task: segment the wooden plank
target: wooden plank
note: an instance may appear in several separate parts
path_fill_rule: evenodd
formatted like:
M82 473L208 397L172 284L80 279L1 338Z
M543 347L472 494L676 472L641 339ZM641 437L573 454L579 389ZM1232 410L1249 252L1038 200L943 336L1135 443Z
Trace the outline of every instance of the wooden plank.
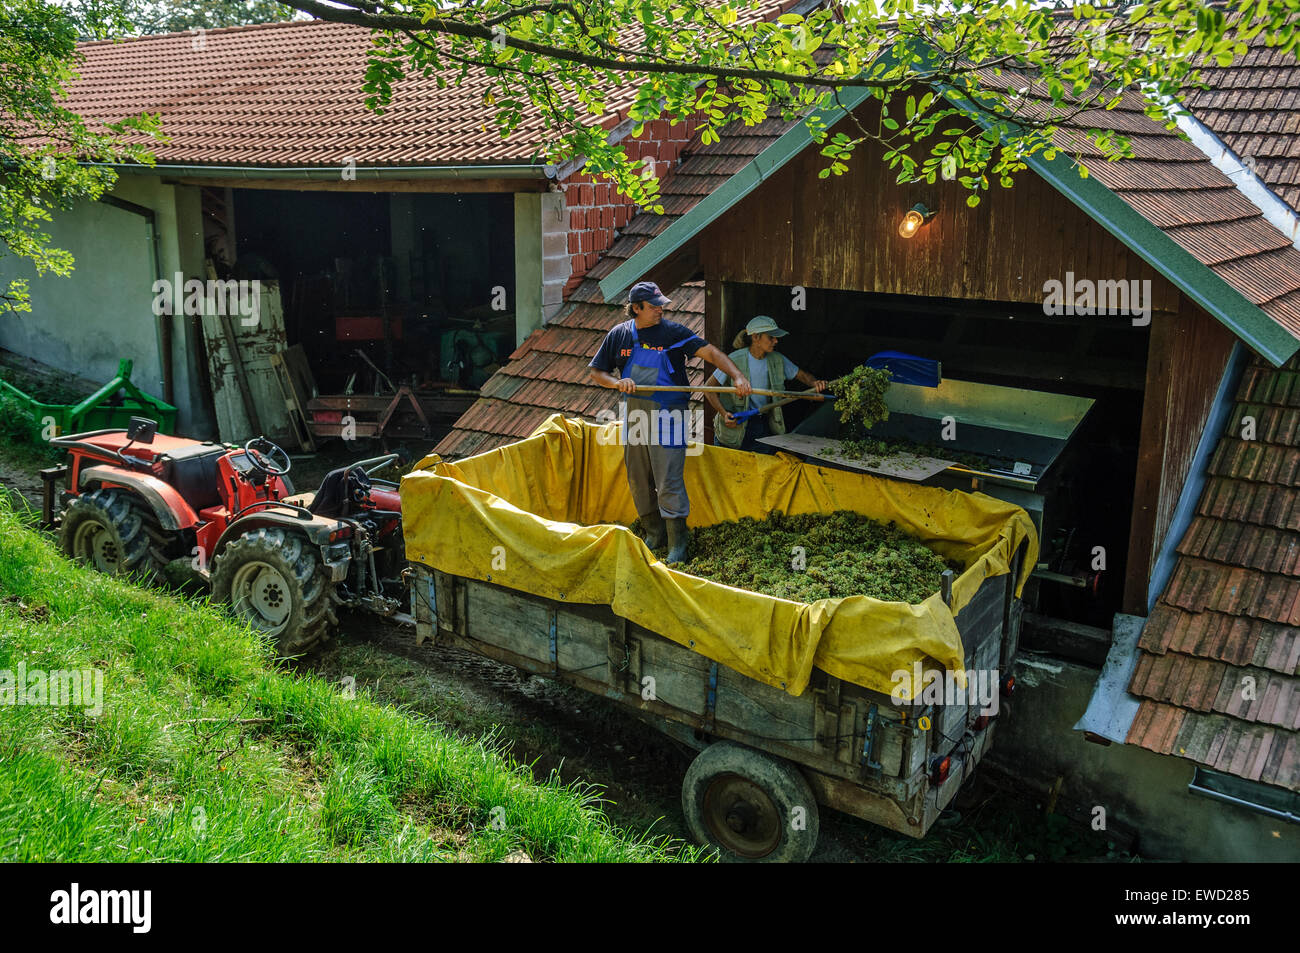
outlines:
M807 150L771 176L700 235L700 256L705 275L722 280L785 287L797 285L860 292L1021 303L1041 306L1047 280L1064 281L1069 271L1081 279L1151 279L1153 311L1172 311L1178 307L1178 289L1038 175L1018 176L1013 189L992 188L974 210L966 205L967 190L957 181L898 185L878 143L862 143L844 175L818 178L827 161L814 149ZM939 213L911 239L901 239L896 230L904 212L918 201ZM879 103L872 101L858 108L857 117L870 128L877 127ZM856 134L850 119L834 127Z
M712 662L699 654L638 626L629 625L629 636L639 643L641 680L652 679L644 684L654 699L677 709L702 716L705 712L708 687L708 674ZM727 671L726 667L720 666L720 671Z
M305 402L310 396L310 391L300 393L286 358L288 350L270 356L270 362L275 372L275 379L284 400L289 419L300 448L307 452L315 452L315 446L308 423L309 419L304 409ZM298 349L301 353L301 345L294 345Z
M742 675L724 666L720 668L716 714L717 719L804 751L811 755L816 753L815 738L817 734L815 721L813 693L806 690L802 696L795 696Z
M472 638L491 643L530 659L550 661L550 610L543 600L525 596L508 589L471 581L467 589L466 617L469 623L467 634Z

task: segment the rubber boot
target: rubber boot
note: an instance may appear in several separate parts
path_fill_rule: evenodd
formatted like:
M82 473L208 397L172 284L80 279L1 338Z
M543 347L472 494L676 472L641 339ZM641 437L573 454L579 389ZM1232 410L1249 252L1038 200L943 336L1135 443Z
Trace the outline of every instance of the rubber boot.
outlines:
M667 532L664 517L656 510L651 513L639 515L644 532L643 539L647 548L653 550L663 547L667 541Z
M680 518L671 518L666 521L668 542L670 549L668 554L664 560L666 564L674 564L683 562L688 558L690 534L685 517Z

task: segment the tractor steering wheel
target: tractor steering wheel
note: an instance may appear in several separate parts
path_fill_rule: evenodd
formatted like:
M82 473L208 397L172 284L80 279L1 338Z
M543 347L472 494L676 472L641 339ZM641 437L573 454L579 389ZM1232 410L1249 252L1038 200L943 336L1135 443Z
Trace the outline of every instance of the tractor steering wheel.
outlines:
M291 468L291 460L285 450L264 437L260 436L249 440L244 446L245 453L254 467L270 476L283 476L289 473ZM283 461L283 468L274 467L276 453ZM258 450L258 446L267 449L265 454Z

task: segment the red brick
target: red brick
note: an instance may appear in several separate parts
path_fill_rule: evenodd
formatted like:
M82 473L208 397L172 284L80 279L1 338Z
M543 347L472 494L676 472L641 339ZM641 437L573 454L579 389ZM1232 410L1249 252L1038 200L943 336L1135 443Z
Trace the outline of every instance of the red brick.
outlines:
M606 206L599 209L600 217L600 226L605 229L614 228L614 208Z
M614 222L616 227L621 229L626 225L629 219L628 207L625 205L620 205L614 209Z
M681 146L680 142L674 141L668 141L661 147L659 157L660 158L671 162L676 160L680 154Z
M581 250L584 252L591 252L594 247L594 233L590 231L584 231L581 235Z
M578 232L574 231L570 231L568 234L568 250L571 255L580 251L580 236Z
M596 249L602 251L608 248L612 241L612 229L608 228L601 228L595 233L596 237Z
M584 270L588 270L598 262L600 256L599 252L592 251L585 256L586 265Z
M582 229L585 225L585 216L583 210L579 209L570 210L570 221L569 228L575 230Z
M609 183L603 182L595 185L595 204L600 205L606 205L610 203L611 199L610 193L611 191Z
M584 255L576 254L571 257L571 268L574 273L580 273L585 271L584 262Z
M656 176L662 181L670 172L672 167L672 163L665 161L660 161L655 163Z
M650 125L650 136L656 140L663 140L667 138L668 134L668 123L664 120L655 120Z

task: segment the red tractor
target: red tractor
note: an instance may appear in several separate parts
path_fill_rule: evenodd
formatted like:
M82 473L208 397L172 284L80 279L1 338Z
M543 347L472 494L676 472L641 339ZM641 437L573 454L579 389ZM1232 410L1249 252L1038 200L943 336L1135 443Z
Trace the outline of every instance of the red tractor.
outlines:
M71 556L106 573L136 575L147 581L158 577L171 560L187 557L216 600L230 605L237 615L274 639L283 657L299 656L330 634L337 621L335 606L357 607L401 620L404 556L398 485L369 476L397 461L397 453L361 462L328 473L317 492L295 495L287 477L292 465L287 452L261 436L240 447L157 434L155 421L133 417L129 429L107 429L55 438L50 442L69 451L70 465L46 473L46 512L49 523L60 526L62 548ZM67 474L60 518L53 518L53 482Z

